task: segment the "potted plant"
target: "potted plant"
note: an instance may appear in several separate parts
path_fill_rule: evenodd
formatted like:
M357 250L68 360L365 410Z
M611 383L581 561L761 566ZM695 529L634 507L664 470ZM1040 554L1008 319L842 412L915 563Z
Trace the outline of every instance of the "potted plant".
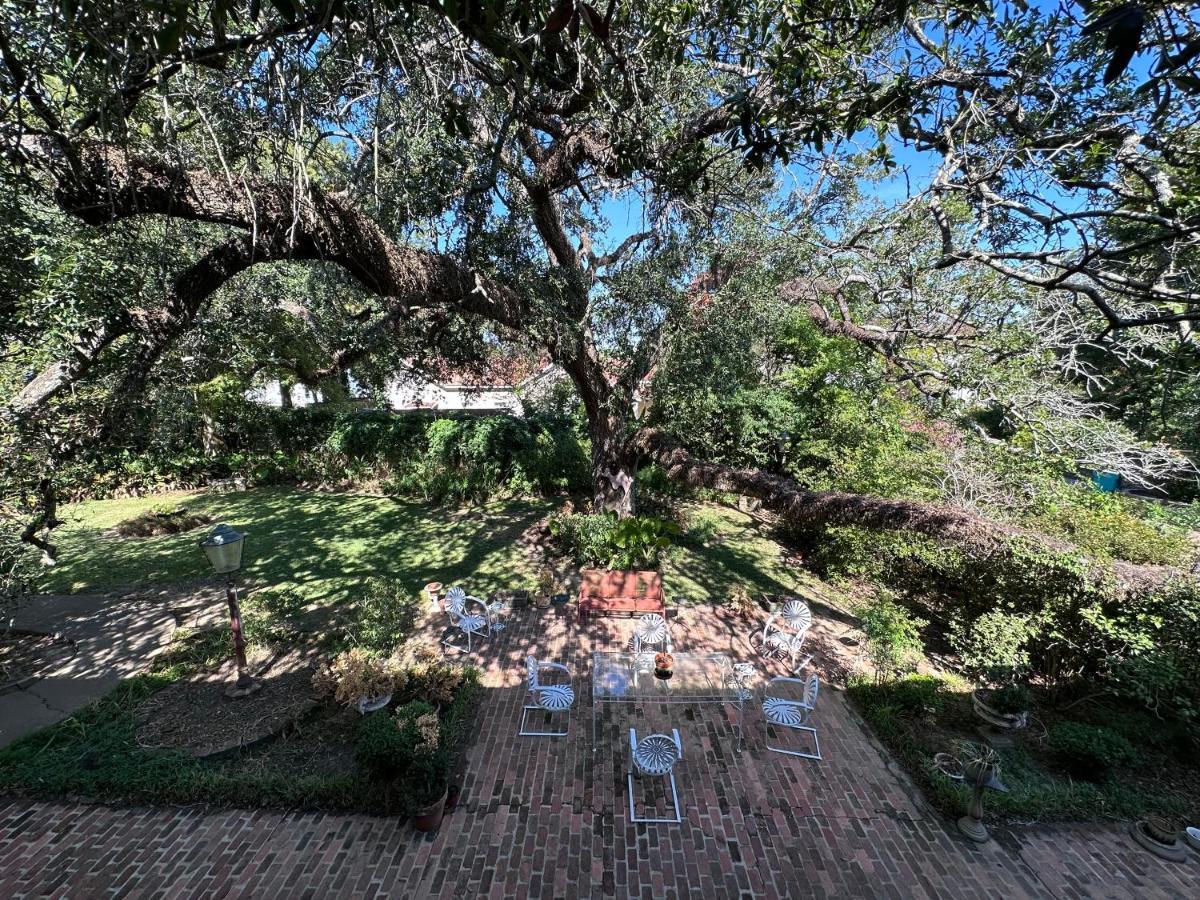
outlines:
M413 813L413 823L416 830L423 832L434 831L439 827L444 817L449 788L448 773L444 754L438 749L430 754L415 760L411 776L414 802L416 806Z
M548 566L543 566L539 571L537 579L537 606L541 609L547 609L550 605L556 582L555 576L553 570Z
M657 652L653 661L655 665L654 672L655 677L665 680L671 678L673 674L673 657L670 653L662 652Z
M438 710L426 701L414 700L398 708L394 715L373 716L363 722L355 755L359 764L383 785L388 802L399 799L404 810L410 813L418 830L429 831L438 828L443 817L449 784L450 756L443 745Z
M337 703L358 709L362 715L386 707L400 682L406 677L393 660L382 658L363 648L353 648L338 655L328 664L320 668L313 678L313 686L319 696L331 697Z
M986 723L1000 730L1018 730L1027 727L1031 696L1029 690L1023 683L1011 682L1000 686L989 688L978 688L972 691L972 705L977 716Z

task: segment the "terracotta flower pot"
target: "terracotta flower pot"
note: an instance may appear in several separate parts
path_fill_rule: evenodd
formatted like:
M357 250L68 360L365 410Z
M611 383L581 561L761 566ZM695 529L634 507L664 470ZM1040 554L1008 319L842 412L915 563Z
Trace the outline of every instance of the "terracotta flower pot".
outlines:
M416 830L423 832L428 832L438 829L443 819L448 790L443 791L440 797L426 806L420 809L414 814L413 823Z

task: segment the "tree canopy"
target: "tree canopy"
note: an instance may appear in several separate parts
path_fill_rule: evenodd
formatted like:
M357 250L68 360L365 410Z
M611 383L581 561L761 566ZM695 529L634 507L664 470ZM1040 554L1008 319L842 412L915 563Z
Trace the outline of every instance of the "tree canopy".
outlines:
M0 43L5 228L5 412L27 494L62 462L112 441L147 395L174 380L205 385L229 370L315 383L357 373L370 382L410 356L478 360L499 341L546 355L569 376L586 414L596 504L630 513L639 463L676 445L641 426L697 423L696 387L703 382L717 396L738 383L768 399L761 366L779 365L807 329L857 346L855 383L1017 453L1052 453L1150 485L1189 472L1186 456L1144 439L1193 434L1194 428L1131 429L1104 405L1155 362L1164 406L1183 403L1195 362L1198 165L1195 142L1200 23L1186 4L925 4L850 2L479 2L65 3L6 1ZM777 423L731 443L728 461L785 472L777 432L796 424L781 412ZM810 419L828 420L838 405L812 381L803 396ZM906 521L951 522L943 513L910 505ZM826 501L850 518L867 508L854 497ZM754 323L790 331L751 334ZM740 360L714 351L740 345Z

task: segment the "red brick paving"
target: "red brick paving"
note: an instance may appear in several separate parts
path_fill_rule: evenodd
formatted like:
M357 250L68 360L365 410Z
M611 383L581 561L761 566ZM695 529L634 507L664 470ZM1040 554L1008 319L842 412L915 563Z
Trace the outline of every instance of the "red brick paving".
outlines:
M106 807L14 800L0 804L0 898L17 897L556 897L1060 897L1200 897L1200 857L1181 865L1161 862L1135 846L1114 826L1005 831L981 848L959 839L950 821L927 807L907 777L879 749L837 691L824 690L817 705L823 762L791 758L764 751L761 716L748 712L746 751L734 754L730 713L719 707L660 706L638 712L622 707L605 720L600 754L591 754L589 659L591 649L614 649L627 642L632 626L627 620L595 619L583 630L565 611L514 613L510 628L473 655L485 671L485 694L463 781L463 801L435 836L421 836L396 819L301 812ZM678 777L684 824L631 826L627 821L622 737L631 725L680 728L686 746ZM574 668L579 699L567 740L516 737L523 690L521 660L531 647L540 658L564 661ZM696 608L674 618L676 649L727 653L769 668L748 645L745 625L721 611Z

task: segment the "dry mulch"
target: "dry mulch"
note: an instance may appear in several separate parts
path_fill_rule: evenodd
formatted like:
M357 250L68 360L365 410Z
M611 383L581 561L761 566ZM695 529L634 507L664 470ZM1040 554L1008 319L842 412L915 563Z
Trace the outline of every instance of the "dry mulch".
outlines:
M186 506L167 511L149 511L115 525L114 531L118 536L128 538L140 538L182 533L210 524L215 520L209 515L189 512Z
M137 741L144 747L179 749L198 759L231 754L269 740L311 712L318 704L310 683L316 663L311 658L295 651L284 654L274 654L264 651L250 657L250 671L263 685L262 689L248 697L232 698L225 696L225 690L236 678L232 660L215 669L174 683L146 700L137 710Z

